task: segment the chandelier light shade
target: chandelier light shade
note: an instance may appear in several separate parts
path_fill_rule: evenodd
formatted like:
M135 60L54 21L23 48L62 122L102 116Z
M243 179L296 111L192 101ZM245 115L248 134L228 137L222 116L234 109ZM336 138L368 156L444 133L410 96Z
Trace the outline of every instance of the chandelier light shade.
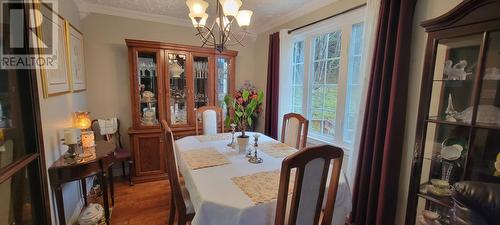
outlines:
M190 13L189 16L191 18L193 25L195 28L202 27L206 25L206 22L208 18L208 14L206 13L203 14L201 18L197 21L192 13Z
M206 13L206 10L208 6L208 3L203 0L187 0L186 3L188 7L190 12L189 16L193 19L197 20L203 18Z
M220 4L222 5L223 11L225 16L230 17L236 17L242 4L241 0L220 0Z
M249 10L240 10L242 4L242 0L215 0L215 15L213 20L208 26L207 24L209 16L207 10L209 4L203 0L187 0L186 3L189 9L189 16L197 32L197 37L198 35L202 42L202 47L206 46L210 46L221 53L227 46L238 45L243 45L242 42L243 38L248 34L247 30L250 25L253 12Z
M253 13L252 11L248 10L240 10L236 18L239 26L245 29L249 26L251 21L251 17Z

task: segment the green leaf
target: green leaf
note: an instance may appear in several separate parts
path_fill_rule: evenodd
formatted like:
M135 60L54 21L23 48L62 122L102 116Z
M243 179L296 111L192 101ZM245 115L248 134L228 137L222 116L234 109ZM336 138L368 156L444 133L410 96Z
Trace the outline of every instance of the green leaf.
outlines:
M258 98L257 98L260 105L263 101L264 95L263 91L259 91L258 94Z
M228 127L230 126L231 120L229 116L226 116L225 121L225 126Z
M248 117L247 120L249 126L252 126L253 122L252 118L250 117Z
M235 111L235 113L238 117L242 117L243 116L243 112L239 111Z
M247 101L250 93L249 92L248 90L243 90L242 95L244 101Z

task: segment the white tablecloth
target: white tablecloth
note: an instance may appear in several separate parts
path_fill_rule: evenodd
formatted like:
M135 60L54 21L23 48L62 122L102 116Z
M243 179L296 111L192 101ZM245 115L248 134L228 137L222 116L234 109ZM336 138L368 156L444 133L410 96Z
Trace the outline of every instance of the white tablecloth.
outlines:
M257 204L253 203L249 197L237 186L233 182L231 178L253 174L259 172L277 170L281 168L282 158L273 158L261 152L259 156L263 158L264 162L260 164L253 164L249 163L244 155L240 155L234 150L226 146L230 140L212 141L201 142L195 137L191 136L180 139L176 141L176 151L180 152L185 151L203 148L213 148L222 153L228 158L231 163L225 165L195 170L191 170L183 160L181 154L177 154L180 171L184 177L186 187L189 192L196 214L191 225L270 225L274 224L274 220L276 207L276 200L267 203ZM333 219L333 225L344 225L346 215L351 211L351 196L349 188L342 174L339 184ZM271 138L264 135L260 135L259 142L272 140ZM253 133L249 132L251 137Z

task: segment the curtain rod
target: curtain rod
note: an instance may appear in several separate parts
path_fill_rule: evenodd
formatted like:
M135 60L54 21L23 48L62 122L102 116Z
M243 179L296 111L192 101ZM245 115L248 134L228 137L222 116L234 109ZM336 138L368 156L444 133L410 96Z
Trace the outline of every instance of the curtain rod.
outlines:
M348 9L330 16L327 17L313 22L307 24L293 29L288 31L288 34L290 34L293 32L304 28L318 23L335 17L349 12L365 6L368 4L366 3L364 3L359 5Z

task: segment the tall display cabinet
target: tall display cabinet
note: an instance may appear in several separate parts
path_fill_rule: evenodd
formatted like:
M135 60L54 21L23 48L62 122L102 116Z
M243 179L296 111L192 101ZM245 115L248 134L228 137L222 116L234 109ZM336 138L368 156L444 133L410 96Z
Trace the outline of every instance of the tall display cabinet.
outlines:
M439 216L437 224L450 224L452 214L453 202L451 197L453 184L459 181L468 180L496 183L500 183L500 0L471 0L463 2L449 12L440 17L421 23L428 34L423 73L416 138L409 191L406 219L406 225L422 224L423 214L429 215L435 213Z
M167 120L174 133L174 137L179 138L195 134L195 123L199 121L195 117L195 108L211 105L223 106L223 101L226 94L234 92L235 82L235 59L238 52L227 50L220 53L211 48L204 48L193 46L125 39L129 52L130 88L133 126L129 130L135 167L134 180L138 182L161 179L166 177L166 167L163 154L164 148L164 142L161 131L160 120Z

